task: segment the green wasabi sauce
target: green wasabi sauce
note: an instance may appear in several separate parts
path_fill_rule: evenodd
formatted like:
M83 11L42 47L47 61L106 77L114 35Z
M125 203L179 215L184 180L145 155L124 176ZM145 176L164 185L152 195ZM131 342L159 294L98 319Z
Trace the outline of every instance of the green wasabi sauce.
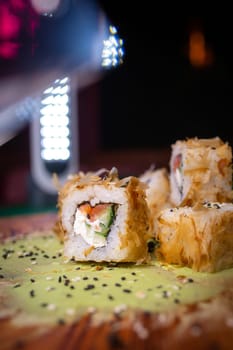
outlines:
M74 320L81 316L88 311L95 310L106 313L115 311L120 308L137 309L153 312L160 312L176 308L181 304L187 304L207 299L222 291L233 278L233 269L211 274L195 272L188 268L181 268L168 265L163 265L155 261L147 265L94 263L78 263L71 260L65 261L63 255L63 245L54 234L49 233L42 236L32 235L12 241L6 242L0 245L0 295L0 311L1 309L1 299L4 300L4 307L10 312L17 309L17 313L24 315L20 322L26 322L27 318L31 320L36 318L40 322L54 322Z

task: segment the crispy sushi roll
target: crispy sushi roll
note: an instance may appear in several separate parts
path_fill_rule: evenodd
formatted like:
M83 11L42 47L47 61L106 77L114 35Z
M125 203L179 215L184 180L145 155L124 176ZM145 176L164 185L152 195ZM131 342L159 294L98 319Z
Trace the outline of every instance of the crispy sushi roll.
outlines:
M154 233L156 230L156 226L157 218L161 210L167 207L172 207L169 201L170 195L170 189L169 176L168 172L166 168L160 168L155 170L149 169L138 178L147 185L146 194L146 198L151 214L154 225Z
M120 180L116 174L112 171L103 177L93 174L80 174L72 177L59 192L58 201L60 225L64 238L64 255L68 258L73 258L77 261L94 261L99 262L103 261L116 262L138 262L147 261L149 257L147 242L151 237L152 228L149 209L145 197L145 193L144 184L135 177L129 177Z
M182 206L186 205L191 206L198 202L200 203L206 200L208 201L231 202L233 198L232 185L232 150L229 144L222 141L218 136L214 138L206 139L191 138L185 141L178 141L172 145L172 152L170 160L170 173L171 201L174 206Z
M197 271L208 272L214 272L233 267L233 204L229 203L208 202L198 207L182 207L163 210L158 219L158 224L157 239L159 242L159 246L156 251L156 255L158 259L171 264L177 264L183 266L187 266Z

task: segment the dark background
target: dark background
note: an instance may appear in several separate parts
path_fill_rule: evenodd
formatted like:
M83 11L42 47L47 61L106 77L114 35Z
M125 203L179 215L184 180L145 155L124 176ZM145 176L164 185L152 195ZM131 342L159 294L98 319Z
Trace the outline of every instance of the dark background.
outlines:
M116 147L129 145L147 147L169 145L176 140L194 136L203 137L219 136L233 143L233 134L229 124L232 119L233 106L232 101L233 92L232 85L232 21L228 7L223 3L219 3L216 7L196 2L190 3L188 8L183 5L176 3L172 5L168 2L163 5L147 1L135 2L130 6L126 6L124 1L113 2L102 1L107 12L119 26L121 35L125 40L126 55L124 65L104 80L102 85L103 113L104 118L103 133L104 144L109 146ZM197 68L190 64L188 53L189 34L195 29L201 30L205 38L206 46L212 51L212 63L203 67ZM112 122L115 128L110 128Z
M125 54L123 66L107 71L95 86L95 94L98 94L98 123L99 145L102 149L132 147L153 147L168 146L177 139L194 136L203 137L219 136L232 143L233 137L229 124L233 113L232 96L233 91L232 80L232 27L231 12L224 2L215 6L196 2L187 6L178 3L174 4L147 1L139 2L95 0L63 0L64 8L57 16L50 18L36 15L30 7L30 0L9 0L9 9L21 17L22 28L18 40L21 46L18 55L11 59L1 60L0 69L1 76L14 73L21 69L36 69L42 61L44 66L52 66L59 57L65 61L84 62L89 58L88 41L84 40L84 32L90 31L90 22L97 24L99 7L103 10L110 23L118 28L119 35L124 41ZM207 49L211 51L212 62L201 67L195 67L190 62L188 54L190 34L195 29L202 31ZM88 13L88 20L81 14L89 2L93 7ZM93 94L93 83L84 91L79 91L80 95ZM21 13L16 5L21 3L27 4ZM79 119L86 119L85 108L81 107L82 111ZM35 29L28 31L32 19ZM91 119L87 122L91 126ZM93 127L95 125L93 114ZM79 46L83 49L78 51Z

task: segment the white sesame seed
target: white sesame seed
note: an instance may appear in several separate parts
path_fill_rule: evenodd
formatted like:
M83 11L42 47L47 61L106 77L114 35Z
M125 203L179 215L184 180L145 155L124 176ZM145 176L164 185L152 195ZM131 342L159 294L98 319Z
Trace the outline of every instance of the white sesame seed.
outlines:
M144 291L140 291L140 290L136 292L135 295L137 298L142 299L146 298L146 293Z
M46 291L50 291L54 290L54 287L50 286L49 286L45 288Z
M128 307L124 304L120 304L122 305L119 305L114 308L114 312L117 313L117 314L122 312L126 310L127 308Z
M32 270L29 266L28 268L25 268L25 272L32 272Z
M87 311L89 312L87 313L94 313L96 310L96 308L91 306L92 307L88 307Z
M174 285L171 287L175 290L179 290L181 288L179 286L175 285Z
M75 314L75 309L71 308L67 308L69 309L66 309L66 314L71 316Z
M158 321L162 324L166 323L167 321L167 315L164 313L160 313L158 316Z
M136 321L133 325L133 328L134 330L137 334L140 339L146 339L148 337L149 333L148 331L140 321Z
M54 311L56 309L56 305L54 304L49 304L47 307L48 310L50 311Z
M227 318L225 322L228 327L233 327L233 317L229 317L231 318Z
M71 279L72 282L77 282L81 280L81 277L77 276Z
M193 336L197 337L201 335L202 331L202 329L200 325L196 324L194 325L192 325L191 328L191 332Z

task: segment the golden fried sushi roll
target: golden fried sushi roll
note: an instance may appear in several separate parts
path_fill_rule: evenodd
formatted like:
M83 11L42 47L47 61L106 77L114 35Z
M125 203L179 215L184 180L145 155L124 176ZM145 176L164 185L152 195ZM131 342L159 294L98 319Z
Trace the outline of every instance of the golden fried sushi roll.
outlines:
M218 136L214 138L206 139L191 138L185 141L176 141L176 143L172 145L172 152L170 160L170 175L171 197L171 201L175 206L186 205L192 206L198 202L200 203L206 200L209 201L230 202L233 198L232 185L232 150L229 144L222 141Z
M159 242L159 246L156 251L156 255L158 259L171 264L176 264L190 267L197 271L208 272L214 272L233 267L233 204L229 203L208 202L198 207L183 207L167 209L163 210L158 219L158 224L157 239Z
M135 177L129 177L120 180L116 174L112 171L107 174L103 178L94 174L79 174L71 178L59 192L58 200L60 227L64 235L64 255L68 258L73 258L77 261L90 261L135 262L146 261L149 257L147 242L151 237L151 233L152 229L150 221L150 212L145 197L144 184Z
M161 210L167 207L170 207L171 205L169 201L170 193L170 189L169 176L168 172L166 168L160 168L156 169L150 169L146 171L138 178L147 185L146 194L146 198L151 214L154 225L154 233L156 230L157 217Z

